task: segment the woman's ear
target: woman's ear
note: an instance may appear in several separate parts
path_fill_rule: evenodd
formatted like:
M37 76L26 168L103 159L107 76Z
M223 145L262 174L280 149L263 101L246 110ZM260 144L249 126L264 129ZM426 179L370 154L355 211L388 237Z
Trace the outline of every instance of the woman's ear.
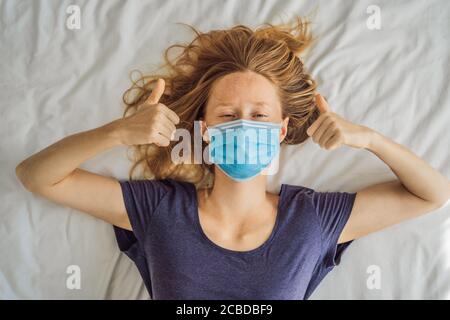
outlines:
M202 119L199 120L200 124L200 127L202 139L207 143L211 142L210 141L209 136L207 129L206 122Z
M280 132L280 142L282 142L285 138L287 135L289 121L289 117L286 117L282 122L282 126Z

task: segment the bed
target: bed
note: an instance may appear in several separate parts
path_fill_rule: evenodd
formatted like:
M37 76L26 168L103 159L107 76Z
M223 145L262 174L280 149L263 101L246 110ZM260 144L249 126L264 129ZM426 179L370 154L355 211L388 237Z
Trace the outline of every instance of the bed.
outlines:
M22 159L67 135L97 127L122 116L122 92L129 87L129 72L134 69L151 70L161 62L164 49L172 43L190 41L192 34L180 22L191 24L204 31L241 24L256 26L265 22L286 22L295 15L310 15L317 42L303 57L306 66L319 84L319 89L335 111L347 119L373 128L411 149L450 178L450 32L450 2L445 0L413 1L364 1L244 1L234 0L222 1L182 0L124 1L29 1L5 0L0 2L0 95L1 99L0 148L0 299L147 299L148 295L135 266L117 247L112 226L75 210L59 206L26 191L15 177L14 168ZM323 281L311 299L450 299L450 206L447 205L431 213L356 240L344 254L340 264ZM371 152L344 147L327 152L309 140L298 146L282 146L280 173L269 179L268 189L276 193L282 183L299 184L321 191L355 191L366 186L396 178L389 168ZM122 179L127 179L130 165L125 147L112 149L84 163L83 168ZM80 276L78 287L71 282L77 271Z

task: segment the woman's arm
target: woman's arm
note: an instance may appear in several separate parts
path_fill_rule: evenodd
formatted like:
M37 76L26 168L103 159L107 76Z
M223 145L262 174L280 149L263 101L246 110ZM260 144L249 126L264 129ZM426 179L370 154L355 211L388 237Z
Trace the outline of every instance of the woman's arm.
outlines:
M371 130L369 144L366 149L372 152L388 165L398 178L398 180L374 185L358 191L353 210L339 240L340 243L355 239L403 221L437 209L445 204L450 197L450 184L448 179L430 166L423 160L404 147L376 132Z
M33 155L20 163L16 168L16 175L22 183L29 191L42 196L56 203L83 211L117 226L130 229L129 223L121 194L121 189L117 180L112 178L103 176L83 170L77 167L86 160L110 148L120 145L120 141L115 134L115 124L114 122L101 127L68 136Z
M132 145L154 143L160 146L165 146L169 144L171 135L175 129L175 125L179 120L178 116L171 110L158 102L164 90L164 81L159 81L155 89L142 108L137 112L129 117L117 120L95 129L70 135L42 150L21 162L16 168L16 175L27 189L57 203L83 211L117 226L130 230L131 228L124 204L121 189L118 181L114 178L106 177L80 169L79 165L88 159L106 150L119 145Z
M326 149L334 149L344 144L356 148L364 148L372 152L388 165L398 178L397 180L374 185L358 191L350 217L339 239L339 243L355 239L410 218L415 217L443 206L450 199L450 183L448 179L406 148L369 128L348 122L332 112L323 97L317 95L317 103L322 115L311 126L308 130L308 134L322 147Z

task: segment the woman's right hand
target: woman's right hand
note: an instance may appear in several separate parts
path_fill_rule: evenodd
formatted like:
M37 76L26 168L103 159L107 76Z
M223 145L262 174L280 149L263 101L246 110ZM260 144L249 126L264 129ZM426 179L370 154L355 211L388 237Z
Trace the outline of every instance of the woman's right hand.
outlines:
M159 146L168 146L172 136L176 129L175 125L179 123L180 120L177 114L159 101L165 90L165 83L163 79L158 79L155 87L148 99L138 107L138 111L132 115L122 119L116 120L116 130L121 143L129 146L134 145L151 144L155 144Z
M169 145L171 134L176 130L175 126L179 121L179 117L171 110L159 102L165 87L164 81L159 79L151 95L144 104L139 106L136 113L128 117L116 120L100 127L90 130L73 134L62 139L22 161L16 168L16 174L26 189L42 196L56 203L82 211L112 224L128 230L132 230L124 202L120 185L117 179L93 173L79 168L80 164L96 155L121 143L130 145L154 143L160 146L165 146Z

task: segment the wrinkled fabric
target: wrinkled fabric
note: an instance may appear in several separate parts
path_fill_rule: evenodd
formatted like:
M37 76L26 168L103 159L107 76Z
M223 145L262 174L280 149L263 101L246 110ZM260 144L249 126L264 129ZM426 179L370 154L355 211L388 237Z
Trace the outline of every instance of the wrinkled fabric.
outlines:
M308 298L326 274L339 264L342 253L352 241L337 245L338 239L350 215L357 193L337 192L318 192L302 186L282 185L279 195L278 211L275 224L270 237L256 248L248 251L237 251L221 247L209 239L203 231L198 217L197 194L194 184L168 179L164 180L137 180L120 182L125 204L133 231L128 231L114 226L119 247L136 265L143 279L150 296L154 299L274 299L291 300Z
M163 72L152 72L163 59L164 48L176 43L191 43L193 32L176 22L191 24L204 32L241 23L253 27L266 22L274 23L290 21L294 14L305 15L310 13L312 33L316 38L315 44L300 56L307 69L318 83L318 91L327 98L333 111L346 119L372 128L412 150L445 175L450 178L449 126L450 112L450 44L450 2L446 0L412 1L367 0L349 1L337 0L315 1L277 0L255 1L154 0L150 1L56 1L2 0L0 4L0 151L0 254L0 299L147 299L148 295L139 272L131 260L119 251L112 228L109 224L76 210L55 204L25 191L14 175L14 168L20 161L69 134L96 128L123 115L122 94L131 84L129 72L138 68L145 75ZM320 284L309 299L450 299L450 205L437 211L358 239L345 254L345 259ZM269 177L268 190L277 193L282 183L309 186L317 190L359 190L364 187L396 178L388 166L370 152L345 147L326 152L309 139L299 145L281 145L279 173ZM127 179L130 166L125 147L107 151L81 165L84 169L117 178ZM71 264L81 268L81 290L69 290L66 285L68 268ZM80 5L81 30L66 28L67 10L70 5ZM381 9L381 29L369 30L366 23L371 14L366 11L373 4ZM381 289L370 290L366 284L373 266L381 270Z

